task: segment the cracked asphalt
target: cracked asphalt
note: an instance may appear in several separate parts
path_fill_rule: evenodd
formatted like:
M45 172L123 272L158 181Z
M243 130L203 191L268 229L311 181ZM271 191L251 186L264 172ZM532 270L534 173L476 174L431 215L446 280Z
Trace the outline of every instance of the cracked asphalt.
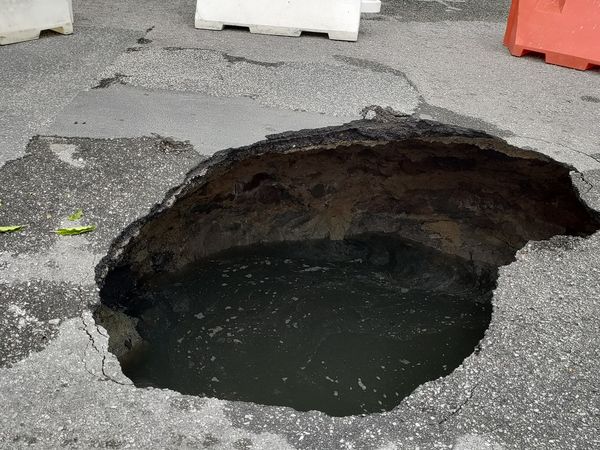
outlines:
M402 113L486 131L520 147L538 151L576 168L572 178L587 206L600 212L600 70L581 72L548 65L536 57L513 58L501 44L509 2L505 0L453 1L385 0L381 14L365 17L357 43L335 42L314 35L295 38L253 35L241 30L207 31L193 29L193 0L74 0L75 32L70 37L45 32L40 40L0 47L0 225L27 224L23 232L0 236L0 448L156 448L367 449L506 448L583 449L600 447L600 232L586 239L559 237L529 244L517 253L516 261L500 270L492 321L480 348L449 376L422 385L393 411L361 417L332 418L320 413L186 396L169 390L136 388L121 372L117 359L107 351L106 332L95 324L89 308L99 303L93 269L123 228L146 213L197 164L219 150L250 144L274 133L342 124L360 117L365 106L378 105ZM96 233L62 238L53 233L77 207L85 210L81 224L97 224Z

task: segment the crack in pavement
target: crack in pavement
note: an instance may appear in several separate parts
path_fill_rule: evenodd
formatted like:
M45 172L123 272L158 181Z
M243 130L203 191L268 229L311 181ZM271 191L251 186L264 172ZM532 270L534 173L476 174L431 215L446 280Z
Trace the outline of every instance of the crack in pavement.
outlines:
M234 64L243 62L249 64L256 65L264 67L280 67L286 63L281 61L275 62L267 62L256 60L251 59L244 57L238 56L234 56L224 52L222 52L222 56L230 63Z
M334 59L354 67L371 71L373 73L393 75L403 79L414 92L417 97L417 105L412 114L424 118L430 118L443 122L468 128L480 129L500 137L507 137L514 136L513 132L500 128L494 124L486 122L475 117L467 116L445 108L433 105L428 102L420 91L416 83L404 72L396 68L372 60L341 55L333 55Z
M517 138L525 139L539 142L547 144L553 146L557 146L566 150L574 152L586 158L590 159L596 163L598 162L594 157L580 150L578 150L568 145L558 142L553 142L545 139L533 137L521 134L517 135L513 135ZM516 145L522 148L528 148L521 145Z
M363 68L375 73L391 74L403 78L406 83L418 94L421 101L425 101L420 93L418 88L414 82L406 75L406 73L390 66L374 61L368 59L345 56L346 55L335 55L332 57L336 60L358 68Z
M462 410L473 397L476 389L478 388L480 383L476 383L471 389L466 399L465 399L452 411L445 417L441 419L438 423L438 425L441 425L448 421L451 418L459 414Z
M90 89L104 89L116 84L126 85L125 79L130 77L127 75L119 73L115 73L112 77L103 78L94 86Z
M275 68L282 67L288 63L284 61L279 61L271 62L252 59L242 56L232 55L224 51L218 50L211 48L193 47L171 46L164 47L151 47L147 49L156 50L163 50L171 52L186 51L194 51L207 52L220 55L228 62L233 64L240 63L245 63L265 67L271 67ZM141 51L146 49L139 47L134 47L127 50L129 51Z
M319 62L309 62L301 60L260 60L219 50L205 48L145 46L133 49L124 53L98 77L111 82L148 90L160 90L166 87L174 91L230 98L249 97L258 101L261 106L322 114L337 117L356 118L360 109L369 104L383 104L411 114L419 104L417 92L404 75L384 65L373 66L358 59L341 57ZM120 77L114 81L115 74L126 74L127 78ZM289 79L298 79L302 82L290 83ZM150 77L146 75L148 69L154 74ZM386 86L385 92L380 90L380 86Z
M106 373L106 352L99 349L93 336L90 332L88 328L90 326L86 321L85 317L86 313L83 312L80 317L83 325L82 331L84 331L88 337L89 341L84 351L84 355L82 359L85 369L89 374L95 377L98 375L94 373L87 367L86 354L89 347L91 346L102 359L100 365L101 371L104 378L100 378L100 381L110 381L123 386L133 386L133 382L125 383L118 380ZM100 331L99 326L94 322L93 326L100 335L108 339L107 335Z
M589 193L591 190L595 188L595 185L587 180L582 172L577 173L577 174L582 182L589 188L584 192L580 195L585 195Z

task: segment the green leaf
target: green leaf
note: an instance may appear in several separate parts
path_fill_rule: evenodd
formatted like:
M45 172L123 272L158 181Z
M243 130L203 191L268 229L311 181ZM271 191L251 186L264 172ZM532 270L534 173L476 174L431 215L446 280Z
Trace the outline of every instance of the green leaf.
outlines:
M94 231L96 228L95 224L90 226L73 227L67 228L61 228L55 231L58 234L64 236L73 235L77 235L86 233Z
M23 225L18 225L14 226L0 226L0 233L7 233L18 232L23 230L25 226Z
M68 216L68 220L71 221L76 221L80 220L83 216L84 215L82 209L79 209L75 211L75 212Z

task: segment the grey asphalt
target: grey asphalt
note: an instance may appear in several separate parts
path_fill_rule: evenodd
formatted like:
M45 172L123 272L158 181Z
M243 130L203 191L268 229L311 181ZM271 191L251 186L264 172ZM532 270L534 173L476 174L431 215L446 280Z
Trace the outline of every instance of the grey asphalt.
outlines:
M424 384L392 412L364 417L333 418L319 413L185 396L169 390L135 388L122 374L117 361L107 350L107 336L93 321L89 308L98 302L93 269L121 229L146 212L197 163L219 149L250 144L274 132L339 124L359 117L364 106L388 106L401 113L481 129L517 145L539 151L580 170L572 177L587 205L600 211L600 70L581 72L544 64L538 57L512 58L501 44L509 1L447 1L386 0L381 14L364 18L358 43L333 42L318 36L295 38L253 35L241 30L205 31L193 29L194 2L190 0L74 0L75 33L69 37L45 32L40 40L0 47L0 225L27 224L24 233L0 235L0 448L309 448L313 449L498 448L600 449L600 233L585 239L557 237L548 242L527 244L512 265L502 268L494 298L494 318L479 351L447 377ZM52 233L79 206L86 212L82 223L98 224L97 232L77 237L61 238ZM176 148L157 135L191 142Z
M294 129L313 128L342 124L350 118L259 105L248 97L219 98L201 93L155 89L140 89L129 86L116 86L106 90L94 89L80 93L69 106L48 128L53 135L98 138L150 136L156 134L173 137L179 140L188 141L205 155L227 148L240 146L263 139L265 136Z

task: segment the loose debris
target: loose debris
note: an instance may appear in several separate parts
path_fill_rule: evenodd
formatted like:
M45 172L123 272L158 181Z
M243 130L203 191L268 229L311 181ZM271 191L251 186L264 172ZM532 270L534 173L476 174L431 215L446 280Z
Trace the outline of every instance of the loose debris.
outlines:
M60 228L55 231L55 233L61 235L61 236L78 235L91 232L95 230L97 226L93 225L92 225L90 226L71 227L65 228Z
M25 227L25 225L16 225L14 226L0 226L0 233L10 233L22 231Z
M72 214L68 216L68 220L71 221L76 221L80 220L83 216L84 215L82 209L78 209Z

